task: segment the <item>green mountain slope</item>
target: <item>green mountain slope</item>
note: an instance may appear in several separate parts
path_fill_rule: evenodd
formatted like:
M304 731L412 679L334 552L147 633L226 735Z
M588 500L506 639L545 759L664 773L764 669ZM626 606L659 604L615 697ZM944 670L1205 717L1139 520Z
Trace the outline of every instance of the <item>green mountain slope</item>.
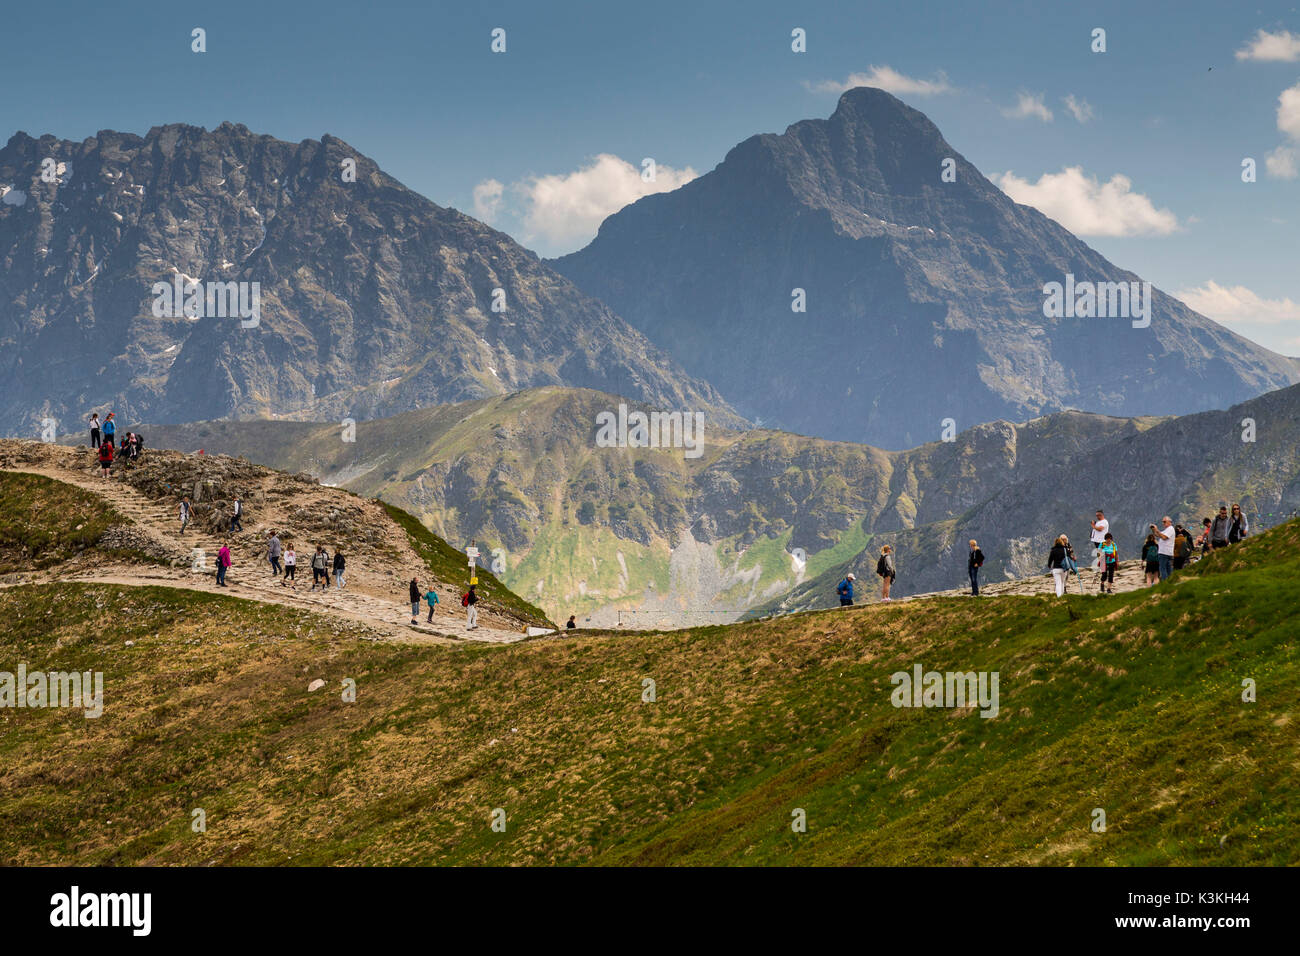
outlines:
M641 636L590 633L507 646L415 646L365 642L308 614L204 594L70 584L0 589L4 668L101 670L105 678L104 716L88 721L78 712L0 708L0 858L19 863L166 864L304 863L1085 864L1294 864L1300 818L1300 664L1293 639L1293 610L1300 598L1300 523L1292 522L1202 563L1156 588L1106 600L1007 597L980 602L936 599ZM997 671L999 711L894 708L890 675L919 665L934 671ZM356 680L356 703L340 699L346 678ZM791 831L798 809L806 811L807 833ZM192 830L195 809L205 810L206 833ZM1245 680L1257 685L1257 702L1242 701ZM1106 832L1091 829L1097 808L1105 811ZM497 808L505 813L505 833L490 828ZM643 702L646 678L655 681L655 702Z

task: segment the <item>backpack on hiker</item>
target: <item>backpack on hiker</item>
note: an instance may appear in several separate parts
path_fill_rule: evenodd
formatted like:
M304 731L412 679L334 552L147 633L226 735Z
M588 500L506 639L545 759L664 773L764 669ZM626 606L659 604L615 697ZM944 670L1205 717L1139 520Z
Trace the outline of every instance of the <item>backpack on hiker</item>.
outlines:
M462 597L462 607L469 607L469 597L468 593L464 593Z
M884 555L881 555L877 562L876 571L877 575L883 578L884 577L888 576L889 572L888 566Z

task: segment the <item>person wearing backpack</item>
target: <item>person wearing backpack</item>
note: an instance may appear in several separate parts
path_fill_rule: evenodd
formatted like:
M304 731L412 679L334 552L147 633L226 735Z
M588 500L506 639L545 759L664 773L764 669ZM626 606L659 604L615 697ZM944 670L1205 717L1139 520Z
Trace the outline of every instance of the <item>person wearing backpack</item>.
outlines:
M1156 529L1153 523L1142 547L1142 559L1144 563L1145 585L1153 585L1159 583L1159 547L1156 540Z
M1249 535L1249 524L1239 504L1233 504L1231 512L1227 537L1228 543L1238 543Z
M411 624L417 624L421 597L421 593L417 578L413 577L409 584L409 595L411 607Z
M231 566L232 560L228 541L223 543L218 552L217 559L217 575L216 582L218 586L227 586L225 580L227 569Z
M101 469L101 477L107 479L111 478L111 469L113 461L113 448L110 442L102 442L99 448L98 459Z
M887 602L891 601L890 592L893 583L896 577L896 571L891 545L884 545L877 566L877 573L882 579L882 600Z
M836 592L839 599L840 606L850 606L853 604L855 575L850 573L836 586Z
M428 617L427 622L432 623L436 606L439 602L438 596L432 585L425 594L425 599L428 606Z
M984 562L985 558L975 539L970 539L969 543L968 568L968 575L970 582L972 596L979 596L979 571Z
M476 591L476 586L471 584L467 592L462 599L462 604L467 610L467 630L477 629L477 610L476 606L479 600Z
M1117 569L1117 549L1112 534L1107 531L1100 550L1103 563L1103 569L1101 573L1101 580L1100 593L1114 593L1114 576Z
M1173 553L1173 569L1178 570L1184 567L1190 555L1192 548L1191 534L1180 524L1175 524L1175 531Z
M312 558L311 563L313 574L313 583L310 590L314 591L320 583L321 579L326 573L327 562L326 555L322 546L318 544ZM328 588L328 580L325 587Z
M1047 552L1047 569L1052 572L1052 583L1056 585L1056 596L1061 597L1065 592L1065 542L1061 540L1061 536L1057 535L1056 540L1052 542L1052 549Z
M342 590L344 585L345 558L342 552L336 549L333 559L333 568L335 575L335 589Z

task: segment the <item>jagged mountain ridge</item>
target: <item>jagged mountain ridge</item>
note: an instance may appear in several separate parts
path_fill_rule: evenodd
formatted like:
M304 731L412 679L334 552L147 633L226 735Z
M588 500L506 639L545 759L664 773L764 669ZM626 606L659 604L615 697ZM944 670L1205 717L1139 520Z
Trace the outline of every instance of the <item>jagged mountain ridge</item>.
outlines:
M53 416L64 427L96 408L114 407L133 420L170 421L271 415L360 419L546 384L564 383L614 390L668 407L707 408L718 418L739 422L712 387L693 378L602 304L585 295L512 239L453 209L440 207L380 171L374 162L334 136L292 144L227 123L212 131L186 125L157 126L144 136L105 131L80 143L17 133L0 152L0 267L0 398L6 406L9 432L29 434L42 417ZM238 319L154 315L154 282L173 283L177 273L195 280L260 283L260 325L244 329ZM493 312L494 289L504 290L505 312ZM343 162L355 161L355 182L344 182Z
M1186 413L1222 407L1298 381L1297 363L1243 339L1153 288L1150 328L1138 329L1123 318L1045 318L1043 286L1072 274L1079 281L1133 282L1140 277L1117 267L1045 215L1012 201L957 152L926 117L880 89L860 88L845 92L831 118L800 121L781 134L756 135L735 146L713 171L671 192L650 195L608 217L588 247L553 261L556 268L605 301L693 372L713 382L744 415L776 428L902 449L938 438L943 420L951 417L959 428L997 419L1021 421L1067 407L1122 416ZM792 312L793 289L805 290L807 313ZM955 163L956 182L940 180L945 159Z

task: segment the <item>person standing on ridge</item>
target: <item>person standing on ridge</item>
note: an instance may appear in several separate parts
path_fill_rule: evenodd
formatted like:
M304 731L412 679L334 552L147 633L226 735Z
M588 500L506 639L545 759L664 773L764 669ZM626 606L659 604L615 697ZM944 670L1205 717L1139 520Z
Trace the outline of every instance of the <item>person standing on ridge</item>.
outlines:
M979 596L979 571L985 559L983 554L978 545L976 539L969 539L968 573L972 596Z
M1175 531L1172 519L1168 516L1164 516L1161 520L1161 527L1157 530L1158 558L1158 577L1160 581L1167 580L1172 570Z
M1148 534L1142 548L1142 559L1144 563L1145 585L1153 585L1159 582L1159 552L1156 537L1156 525L1150 525Z
M1100 593L1114 593L1114 576L1117 569L1117 548L1111 533L1107 532L1101 548L1101 553L1103 561L1103 570L1101 576L1101 588Z
M850 573L836 586L836 592L839 598L840 606L850 606L853 604L855 575Z
M1065 564L1066 550L1062 537L1058 536L1055 540L1049 552L1048 561L1048 567L1053 577L1056 596L1063 596L1066 577L1066 568Z
M1249 535L1249 524L1239 504L1233 503L1231 512L1227 537L1228 543L1238 543Z
M114 420L114 413L111 412L107 414L102 426L103 442L113 447L116 427Z
M1210 531L1211 547L1216 550L1226 547L1228 543L1228 537L1230 522L1227 505L1221 505L1217 514L1212 523Z
M421 593L417 578L413 577L409 584L409 596L411 607L411 624L418 624L418 619Z
M1109 529L1109 523L1102 510L1098 509L1094 520L1091 524L1091 533L1090 538L1093 549L1093 569L1101 572L1104 568L1104 563L1101 557L1101 549Z
M238 530L242 531L242 500L237 494L233 502L233 512L230 521L229 531L233 533L234 531Z
M1173 555L1173 569L1178 570L1184 567L1191 553L1193 546L1190 532L1180 524L1175 524L1175 529Z
M476 606L479 599L476 592L476 586L471 584L462 602L467 610L467 630L477 629L477 610Z
M191 505L188 497L184 497L179 506L180 534L184 534L186 526L189 522L191 515Z
M896 576L896 569L891 545L884 545L877 566L877 573L882 579L882 600L888 602L892 601L890 594L891 588Z
M576 620L576 615L571 615L566 624L566 629L577 629Z
M97 449L101 443L101 423L97 412L91 414L89 421L90 429L91 445L92 449Z

